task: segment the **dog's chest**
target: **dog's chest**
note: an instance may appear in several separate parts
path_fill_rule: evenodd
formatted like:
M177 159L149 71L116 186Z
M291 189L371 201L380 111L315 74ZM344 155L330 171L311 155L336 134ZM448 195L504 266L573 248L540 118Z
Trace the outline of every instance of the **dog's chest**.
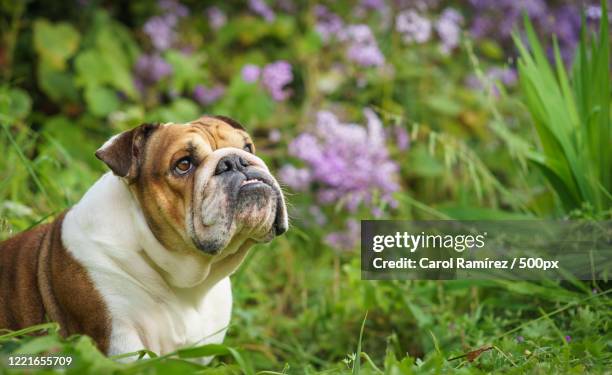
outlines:
M139 296L135 293L128 293L129 297L106 295L112 322L111 335L109 354L116 354L130 352L146 348L160 354L166 354L172 352L181 347L211 343L221 343L230 320L232 300L230 283L228 277L213 287L204 298L198 301L184 296L170 295L158 295L153 298L150 293L143 293Z

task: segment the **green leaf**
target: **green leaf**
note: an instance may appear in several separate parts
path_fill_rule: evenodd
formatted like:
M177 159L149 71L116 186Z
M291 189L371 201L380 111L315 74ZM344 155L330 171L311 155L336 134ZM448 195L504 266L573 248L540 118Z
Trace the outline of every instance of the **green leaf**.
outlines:
M119 101L114 90L102 86L90 85L85 88L85 100L90 111L94 115L102 117L107 115L119 108Z
M208 344L206 345L178 350L177 353L180 358L196 358L221 355L229 355L230 351L228 350L227 346L220 344Z
M170 104L169 106L159 107L146 114L146 121L153 122L187 122L198 118L201 114L197 105L197 104L190 100L185 98L179 98Z
M78 80L78 84L82 86L90 86L109 85L125 93L131 97L135 97L136 93L128 64L120 63L121 59L115 61L114 53L106 52L102 52L96 49L88 49L78 54L75 60L75 64Z
M41 90L51 99L56 102L66 101L73 102L77 102L79 96L72 75L67 72L60 71L53 68L43 59L38 66L37 72L38 76L38 84Z
M48 351L53 348L57 348L61 347L61 343L56 336L45 335L47 336L36 337L28 341L12 353L15 354L38 354L45 351Z
M447 96L443 95L432 95L427 101L428 106L433 110L441 114L453 117L458 115L462 110L461 105L451 98Z
M105 374L112 373L114 369L118 369L121 365L105 356L100 352L91 338L87 336L77 336L72 344L66 354L71 355L75 358L74 364L68 368L68 374L84 374L82 373L99 374L103 373Z
M41 19L34 22L34 45L36 50L42 58L48 62L52 67L58 70L64 70L66 66L66 60L74 54L79 47L80 36L77 30L70 24L63 22L53 24L46 20Z
M206 72L203 68L204 57L200 54L196 53L188 55L172 50L166 53L165 57L172 66L173 68L173 73L171 81L172 88L178 92L191 92L197 84L202 83L206 78Z
M93 86L105 83L104 82L111 72L110 68L102 58L100 54L97 50L89 49L79 53L75 60L75 66L77 74L77 83L81 86Z
M97 50L109 71L109 75L105 77L107 83L122 91L131 97L135 97L136 93L131 74L131 69L132 63L126 46L123 45L121 39L117 39L115 28L107 27L99 31L96 40Z
M222 100L214 106L213 112L219 114L230 116L243 123L249 124L266 121L272 114L276 105L269 95L258 84L245 82L238 74L231 82Z
M25 118L30 114L32 103L31 99L27 92L19 88L0 88L0 112L12 119L11 121L19 120Z

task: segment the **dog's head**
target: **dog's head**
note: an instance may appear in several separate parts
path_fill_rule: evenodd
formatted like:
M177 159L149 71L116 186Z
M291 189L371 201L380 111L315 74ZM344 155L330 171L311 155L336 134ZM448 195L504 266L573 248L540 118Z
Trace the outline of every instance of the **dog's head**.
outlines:
M286 209L283 195L277 182L261 159L255 155L255 147L249 135L241 125L231 119L219 116L206 116L186 124L143 125L115 136L108 141L96 152L96 156L107 164L114 173L124 179L139 203L149 227L157 239L168 251L189 252L215 256L246 241L257 242L267 242L286 231L288 226Z

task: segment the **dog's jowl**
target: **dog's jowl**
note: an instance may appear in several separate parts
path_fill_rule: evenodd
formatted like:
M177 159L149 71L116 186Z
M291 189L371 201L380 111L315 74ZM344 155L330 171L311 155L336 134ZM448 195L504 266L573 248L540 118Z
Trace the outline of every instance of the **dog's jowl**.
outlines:
M256 154L252 140L243 128L233 120L220 116L202 118L187 124L143 125L112 137L95 154L112 170L100 178L76 205L60 215L55 221L20 234L0 244L0 327L13 330L48 321L58 321L63 335L79 333L90 335L102 351L111 355L147 348L158 353L167 353L187 345L222 341L230 319L232 300L229 276L238 268L252 244L269 241L287 230L287 216L284 199L278 184L263 161Z

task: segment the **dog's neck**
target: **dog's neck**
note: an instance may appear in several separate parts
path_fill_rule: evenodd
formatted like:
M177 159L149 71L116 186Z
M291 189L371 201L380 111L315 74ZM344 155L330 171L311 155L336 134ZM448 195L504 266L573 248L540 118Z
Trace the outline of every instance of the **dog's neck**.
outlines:
M67 213L62 230L62 234L65 247L82 262L86 262L92 267L101 268L106 267L111 272L119 271L139 283L149 283L161 285L142 285L146 289L156 289L160 287L178 289L183 293L205 294L214 284L233 273L242 261L252 243L248 241L233 241L232 245L224 250L229 255L221 260L193 253L166 249L156 238L148 227L141 207L130 191L125 181L108 172L98 180L78 203Z

